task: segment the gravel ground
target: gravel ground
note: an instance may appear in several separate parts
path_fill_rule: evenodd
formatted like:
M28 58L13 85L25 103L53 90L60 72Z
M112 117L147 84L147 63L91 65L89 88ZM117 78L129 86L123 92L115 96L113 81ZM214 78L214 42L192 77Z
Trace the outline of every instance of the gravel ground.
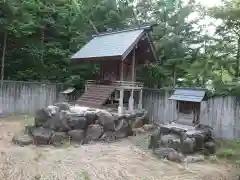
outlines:
M14 120L10 121L0 121L0 180L35 180L39 179L44 180L52 179L57 180L79 180L83 179L100 180L171 180L176 179L180 180L205 179L209 180L214 179L218 180L228 176L229 173L227 165L214 165L206 162L202 163L196 163L189 165L187 169L182 166L182 165L167 161L159 160L151 156L151 154L133 145L129 139L127 139L109 144L103 144L99 143L81 146L73 146L67 145L60 148L55 148L50 146L40 147L31 146L21 147L14 145L11 142L12 136L16 133L21 131L23 127L23 123L18 120Z

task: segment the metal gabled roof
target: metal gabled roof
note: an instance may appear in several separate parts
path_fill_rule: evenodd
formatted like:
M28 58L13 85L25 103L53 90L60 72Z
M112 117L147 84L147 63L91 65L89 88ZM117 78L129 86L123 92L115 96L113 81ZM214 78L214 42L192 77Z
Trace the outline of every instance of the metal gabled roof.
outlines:
M138 28L120 31L100 34L96 36L89 42L85 45L76 53L70 58L73 59L88 59L97 58L99 59L104 58L108 58L125 59L126 57L132 50L141 38L146 34L146 29L147 31L149 27L141 27L143 28Z
M170 100L186 101L191 102L201 102L205 96L206 90L204 89L197 89L183 88L179 88L175 90L174 93L169 99Z
M63 94L69 94L73 92L74 90L75 92L75 88L69 88L61 92Z

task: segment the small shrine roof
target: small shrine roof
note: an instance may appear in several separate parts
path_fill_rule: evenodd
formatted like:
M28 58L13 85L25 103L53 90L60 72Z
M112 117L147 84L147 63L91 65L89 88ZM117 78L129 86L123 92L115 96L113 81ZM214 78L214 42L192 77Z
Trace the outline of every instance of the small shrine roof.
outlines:
M201 102L204 98L206 94L206 89L198 88L176 88L173 94L169 99L170 100L186 101L191 102Z

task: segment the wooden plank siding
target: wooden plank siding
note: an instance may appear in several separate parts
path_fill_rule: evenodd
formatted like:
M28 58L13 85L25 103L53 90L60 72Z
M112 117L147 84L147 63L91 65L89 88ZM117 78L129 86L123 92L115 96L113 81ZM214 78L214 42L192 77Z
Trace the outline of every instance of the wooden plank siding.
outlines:
M27 114L31 114L35 112L38 108L46 107L48 105L52 104L60 99L59 91L63 90L63 86L60 84L41 83L35 82L29 82L7 81L2 81L4 82L0 82L0 114L3 116L10 115Z

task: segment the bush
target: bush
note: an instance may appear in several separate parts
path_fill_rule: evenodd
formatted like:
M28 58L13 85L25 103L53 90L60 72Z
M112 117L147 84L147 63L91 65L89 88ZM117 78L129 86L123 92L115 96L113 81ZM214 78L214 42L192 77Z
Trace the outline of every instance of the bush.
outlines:
M221 148L223 149L219 149L216 153L216 156L220 158L232 159L237 155L236 151L230 148Z

